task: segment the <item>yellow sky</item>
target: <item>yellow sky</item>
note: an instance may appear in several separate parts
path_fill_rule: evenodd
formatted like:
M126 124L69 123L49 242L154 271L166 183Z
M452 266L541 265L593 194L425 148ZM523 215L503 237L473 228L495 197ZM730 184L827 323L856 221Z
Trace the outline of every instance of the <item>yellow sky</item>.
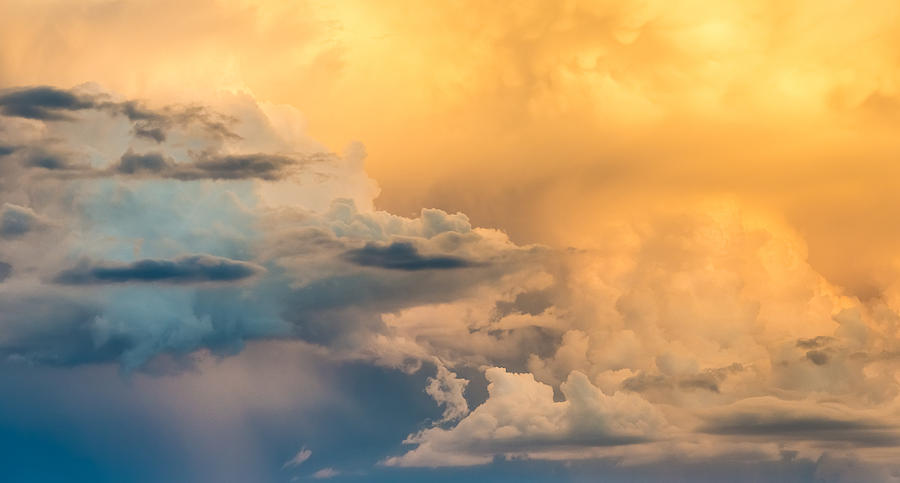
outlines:
M339 2L159 1L0 1L0 86L48 84L67 87L90 81L126 95L151 99L195 99L214 89L246 90L262 101L292 104L307 116L310 134L337 151L355 139L367 145L367 170L383 187L378 206L407 215L426 205L467 213L476 224L504 228L516 241L583 246L599 245L609 225L635 221L654 211L701 211L717 203L733 204L793 227L807 244L811 264L832 281L865 296L892 283L898 271L896 248L900 243L897 126L900 119L900 4L894 1L692 1L640 0L484 2L348 1Z

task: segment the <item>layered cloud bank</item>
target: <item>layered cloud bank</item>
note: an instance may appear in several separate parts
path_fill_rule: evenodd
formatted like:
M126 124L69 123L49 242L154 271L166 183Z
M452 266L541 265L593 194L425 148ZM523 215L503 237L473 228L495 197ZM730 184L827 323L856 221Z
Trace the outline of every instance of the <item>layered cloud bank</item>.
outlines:
M836 458L883 477L892 477L899 444L900 293L890 286L881 297L861 300L828 281L808 264L806 243L791 227L728 198L715 197L614 220L591 247L562 249L513 243L501 230L474 227L466 215L427 208L411 218L374 209L378 188L363 170L365 151L359 144L333 154L303 133L301 118L292 108L257 103L249 94L221 93L208 105L150 105L87 85L74 88L24 87L0 90L0 351L7 365L68 367L89 364L119 365L125 372L196 370L197 354L235 355L249 342L298 341L333 358L434 375L423 388L443 414L406 438L404 451L381 458L385 467L471 466L489 463L498 457L544 460L601 460L639 466L668 460L762 462L797 460L818 462L825 473ZM284 465L298 467L313 454L304 448ZM475 396L483 377L485 394Z

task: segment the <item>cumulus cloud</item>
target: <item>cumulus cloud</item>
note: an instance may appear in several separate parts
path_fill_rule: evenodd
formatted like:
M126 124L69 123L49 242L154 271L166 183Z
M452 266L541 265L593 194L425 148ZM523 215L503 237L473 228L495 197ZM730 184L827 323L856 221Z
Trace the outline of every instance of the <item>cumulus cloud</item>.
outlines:
M384 464L391 466L450 466L488 463L497 454L538 452L556 447L577 446L612 446L632 444L647 441L659 436L666 426L665 418L648 402L635 395L618 392L610 396L593 386L584 374L573 371L559 388L566 399L560 402L554 400L552 387L535 381L531 374L514 374L500 368L489 368L484 372L488 382L488 399L451 429L431 428L410 436L405 443L418 446L404 455L387 459Z
M180 121L178 108L151 108L97 90L6 90L0 144L12 147L2 157L0 192L0 310L0 352L6 360L57 366L117 362L127 371L190 367L179 362L202 350L224 358L256 340L301 339L339 360L365 361L410 372L437 367L421 388L437 405L428 427L407 437L411 449L384 460L386 466L459 466L489 463L496 455L537 459L610 458L643 462L682 457L702 461L724 456L770 462L788 450L814 462L837 444L866 463L897 446L895 401L900 391L895 375L900 352L897 291L863 301L833 284L810 265L805 240L783 221L760 215L733 199L703 200L611 223L589 248L558 249L513 243L503 231L475 226L466 214L428 208L406 217L374 208L379 189L362 168L366 152L357 145L333 154L304 136L297 113L262 107L246 94L225 94L215 108L202 108ZM206 122L222 122L235 136L224 135ZM158 125L165 135L138 132Z
M331 345L352 355L383 329L379 313L454 298L517 270L529 251L513 244L501 232L473 228L465 216L426 208L418 217L407 218L371 209L377 190L362 170L363 149L352 145L344 155L324 153L316 143L297 135L287 113L287 130L279 131L251 97L230 97L219 107L224 113L203 107L190 111L206 119L229 119L229 126L246 136L210 136L206 124L197 120L168 122L168 138L151 144L133 131L135 121L176 114L174 109L154 110L94 88L69 89L16 89L6 101L18 109L1 118L11 145L24 146L11 154L10 176L23 181L3 186L3 238L14 242L29 233L29 243L3 245L4 261L16 269L16 277L4 283L15 288L3 302L7 335L0 344L3 354L37 363L70 364L118 359L130 371L163 354L179 355L206 348L223 355L234 351L253 338L290 337ZM40 109L48 112L24 119L16 114ZM75 96L77 104L49 100ZM473 268L466 275L452 268ZM71 334L67 339L57 339L58 332ZM388 269L376 275L370 268Z
M435 401L439 405L444 407L441 422L455 421L467 415L469 411L468 404L464 396L465 389L469 381L458 377L442 365L438 365L436 376L428 378L428 384L425 389L426 393L430 395Z

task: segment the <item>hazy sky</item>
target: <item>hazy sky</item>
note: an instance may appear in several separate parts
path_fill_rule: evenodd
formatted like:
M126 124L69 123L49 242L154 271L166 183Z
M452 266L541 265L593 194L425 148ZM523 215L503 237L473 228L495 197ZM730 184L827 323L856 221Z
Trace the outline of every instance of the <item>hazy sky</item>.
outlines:
M900 141L900 3L888 1L612 1L432 2L0 0L0 471L15 481L282 481L330 478L351 481L607 481L900 481L900 257Z

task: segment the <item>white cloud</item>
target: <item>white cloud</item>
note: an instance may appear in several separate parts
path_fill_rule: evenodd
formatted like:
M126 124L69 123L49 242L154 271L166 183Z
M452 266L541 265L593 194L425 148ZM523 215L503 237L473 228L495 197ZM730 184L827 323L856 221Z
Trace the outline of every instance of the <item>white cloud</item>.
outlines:
M467 402L464 396L465 389L469 381L461 378L457 377L455 373L451 372L443 365L439 363L436 376L428 378L428 385L425 390L439 405L444 407L444 411L440 422L445 422L458 420L468 414L469 410Z
M283 464L282 469L297 467L301 465L311 457L312 452L304 446L297 454Z
M497 367L485 370L489 394L488 399L451 429L431 428L410 436L405 443L418 445L404 455L384 460L386 466L450 466L488 463L494 454L530 454L561 447L623 445L652 440L665 430L667 424L661 413L638 395L623 392L607 395L592 384L583 373L573 371L559 388L566 399L560 402L554 401L552 388L535 380L531 374L516 374Z
M330 467L326 467L317 471L313 473L312 478L319 479L328 479L340 475L340 471Z

